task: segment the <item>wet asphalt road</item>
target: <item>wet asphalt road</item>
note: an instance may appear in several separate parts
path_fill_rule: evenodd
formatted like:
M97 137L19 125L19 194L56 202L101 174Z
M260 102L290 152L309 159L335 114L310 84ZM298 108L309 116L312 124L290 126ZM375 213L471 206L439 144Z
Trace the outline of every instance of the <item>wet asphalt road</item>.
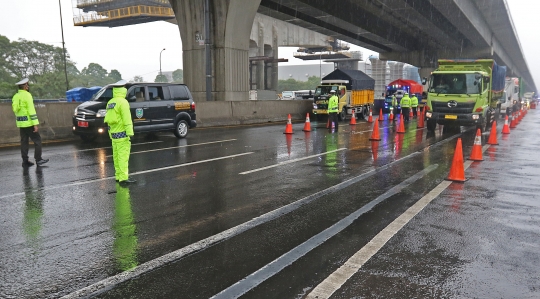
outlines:
M312 121L312 133L302 133L303 123L294 124L294 135L283 135L284 125L248 126L192 130L186 139L178 140L171 134L139 136L133 141L130 170L137 183L125 189L114 182L111 150L108 143L83 143L78 141L46 144L43 156L52 160L46 167L22 169L18 148L0 148L0 231L0 298L56 298L60 297L135 298L230 298L304 298L326 285L333 290L329 298L540 298L538 169L539 163L535 157L540 145L534 133L540 124L536 109L531 111L509 135L498 135L500 145L485 148L484 161L472 163L465 173L469 180L464 183L450 183L397 230L387 233L387 227L443 183L450 169L457 139L462 137L464 157L470 156L475 130L455 132L416 130L416 120L409 123L405 134L395 134L395 126L386 121L380 122L381 142L369 142L372 125L361 121L357 126L342 124L337 133L330 133L323 125ZM349 259L372 245L383 234L387 238L348 279L337 282L328 278L341 267L351 269ZM489 134L483 134L484 145Z

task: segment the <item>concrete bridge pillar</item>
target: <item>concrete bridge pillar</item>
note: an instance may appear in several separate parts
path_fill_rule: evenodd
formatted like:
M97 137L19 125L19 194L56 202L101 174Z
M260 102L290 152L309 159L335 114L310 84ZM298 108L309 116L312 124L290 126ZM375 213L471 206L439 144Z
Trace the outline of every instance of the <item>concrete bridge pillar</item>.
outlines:
M249 43L251 30L256 13L261 0L211 0L210 5L210 38L212 53L211 59L212 67L212 97L214 101L241 101L248 100L249 82ZM206 101L206 93L205 48L204 41L205 37L204 6L205 1L199 0L169 0L174 11L179 28L183 46L183 59L184 81L189 87L196 101Z
M257 89L261 90L265 89L265 61L261 60L257 62L257 72L256 70L257 78ZM257 56L261 57L265 56L264 49L264 35L265 31L264 29L264 25L261 21L258 24L258 29Z

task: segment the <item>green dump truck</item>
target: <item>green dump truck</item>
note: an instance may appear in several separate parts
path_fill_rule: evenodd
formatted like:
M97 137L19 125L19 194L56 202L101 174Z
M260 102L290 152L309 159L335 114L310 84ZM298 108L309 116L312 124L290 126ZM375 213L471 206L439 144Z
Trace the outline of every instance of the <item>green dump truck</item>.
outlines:
M426 114L428 132L435 130L437 124L453 127L466 126L475 126L483 131L489 130L493 120L499 115L498 102L503 96L505 86L506 66L500 66L492 59L479 59L475 60L467 59L459 60L438 60L439 67L432 73L428 90L428 97L427 102L428 110Z

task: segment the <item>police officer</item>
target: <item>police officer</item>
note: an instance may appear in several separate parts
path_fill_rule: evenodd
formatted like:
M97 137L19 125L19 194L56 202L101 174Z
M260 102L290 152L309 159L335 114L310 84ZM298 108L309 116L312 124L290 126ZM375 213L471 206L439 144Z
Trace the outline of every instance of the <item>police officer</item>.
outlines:
M417 97L413 92L411 100L411 105L413 112L413 116L416 117L417 117L418 98Z
M408 122L409 120L409 111L411 104L411 100L407 92L406 91L402 99L401 100L401 108L404 119L404 121Z
M395 95L395 93L392 97L392 103L394 118L394 120L395 122L398 117L397 117L400 112L398 108L399 103Z
M122 185L137 182L128 176L128 164L130 153L130 148L131 144L130 139L134 135L132 119L129 104L125 98L127 94L127 89L123 86L127 83L124 79L112 84L113 88L113 98L108 101L104 121L109 127L109 135L112 141L113 155L116 182L117 181Z
M30 161L28 156L29 146L29 137L34 144L34 157L38 167L48 162L50 159L42 159L42 143L40 135L38 131L39 120L38 120L34 105L33 98L29 91L29 79L26 78L16 83L19 89L12 99L12 109L16 117L16 124L20 131L21 143L21 154L23 161L22 166L26 167L34 165L34 163Z
M330 93L331 95L328 104L328 110L330 122L333 122L335 126L335 130L337 133L338 127L338 101L339 101L335 90L331 90Z

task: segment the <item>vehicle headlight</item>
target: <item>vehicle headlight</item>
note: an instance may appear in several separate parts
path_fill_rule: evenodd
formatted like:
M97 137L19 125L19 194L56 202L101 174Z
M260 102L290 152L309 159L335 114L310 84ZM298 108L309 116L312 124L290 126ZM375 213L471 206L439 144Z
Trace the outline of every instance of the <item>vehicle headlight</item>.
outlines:
M97 111L96 117L105 117L106 113L106 110L105 109L101 109Z
M78 111L78 107L77 106L74 110L74 115L77 115Z
M313 104L313 109L317 109L317 104Z
M426 116L427 118L431 118L432 116L432 112L426 112Z
M478 120L479 119L479 115L477 114L473 114L472 117L473 120Z

